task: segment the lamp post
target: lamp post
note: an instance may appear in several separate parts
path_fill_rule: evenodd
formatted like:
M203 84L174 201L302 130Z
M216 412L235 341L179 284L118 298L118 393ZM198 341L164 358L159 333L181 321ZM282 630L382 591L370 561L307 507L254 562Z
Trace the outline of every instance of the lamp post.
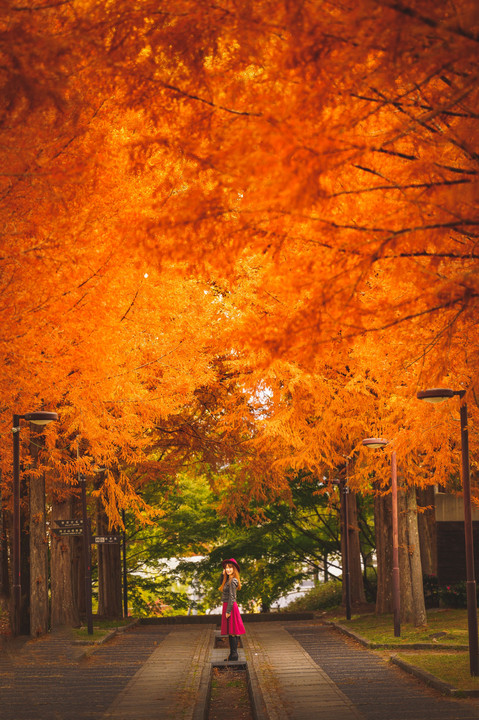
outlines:
M399 562L398 521L397 475L397 465L396 452L392 450L391 457L391 485L392 507L392 592L394 626L394 633L395 637L400 637L400 585ZM367 438L362 441L364 446L375 449L384 447L389 444L389 440L382 438Z
M21 533L20 510L20 420L23 419L38 425L42 426L58 419L57 413L39 411L21 415L13 414L13 424L12 428L13 434L13 533L12 556L13 613L13 633L16 637L20 631L21 587Z
M127 561L126 554L127 550L126 535L126 518L125 511L126 510L122 509L122 520L124 528L122 535L122 549L123 571L123 612L124 618L128 618L128 590L127 567Z
M91 567L91 546L90 529L87 509L86 486L86 475L79 473L79 480L81 487L82 511L83 537L84 565L84 580L85 608L87 623L87 631L89 635L93 634L92 596Z
M344 565L342 574L343 578L346 612L346 619L351 620L351 599L349 543L349 520L348 497L349 493L348 476L348 465L350 456L343 456L346 461L345 465L346 479L333 480L332 484L338 486L340 497L340 516L342 528L341 531L341 539L344 550Z
M446 388L435 388L417 392L417 398L433 403L438 403L456 396L460 398L461 453L461 469L463 490L466 576L467 599L470 672L471 676L477 676L479 672L479 657L476 586L474 562L473 533L469 461L468 418L467 404L465 400L465 391Z
M348 482L349 478L349 456L344 456L346 463L346 479L340 483L339 487L343 501L344 542L345 562L345 588L346 610L346 617L349 621L351 618L351 596L350 573L349 535L349 510L348 506L349 486Z

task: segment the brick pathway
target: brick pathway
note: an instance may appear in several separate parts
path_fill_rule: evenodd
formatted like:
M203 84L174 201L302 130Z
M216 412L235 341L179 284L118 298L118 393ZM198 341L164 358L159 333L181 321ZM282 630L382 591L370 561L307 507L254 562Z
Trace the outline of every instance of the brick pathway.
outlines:
M4 651L0 656L0 715L3 720L204 720L211 664L225 655L224 649L214 651L215 624L184 624L178 625L139 625L119 634L83 659L79 659L85 648L72 645L69 633L55 633L39 640L10 645L10 654ZM431 720L479 720L479 700L461 700L444 697L370 651L329 627L313 622L274 622L248 622L239 664L247 660L250 683L256 694L256 720Z
M351 701L366 720L479 720L479 699L459 700L440 695L437 691L425 687L423 683L405 673L376 654L364 648L354 641L327 626L317 625L285 625L289 633L327 674L335 684Z
M244 640L245 652L248 663L254 669L265 703L269 720L285 720L289 718L296 720L310 720L323 718L329 720L362 720L353 704L286 629L287 625L283 626L278 622L268 623L251 623L246 628L247 633Z
M173 627L161 643L110 706L103 716L104 720L189 720L193 717L205 662L209 657L213 642L215 625L183 626Z
M37 641L29 642L9 657L4 652L0 668L0 715L3 720L99 720L122 690L154 651L164 640L169 632L167 628L144 628L139 626L114 638L97 649L90 657L79 661L79 657L84 653L85 648L72 645L70 636L66 633L55 633Z

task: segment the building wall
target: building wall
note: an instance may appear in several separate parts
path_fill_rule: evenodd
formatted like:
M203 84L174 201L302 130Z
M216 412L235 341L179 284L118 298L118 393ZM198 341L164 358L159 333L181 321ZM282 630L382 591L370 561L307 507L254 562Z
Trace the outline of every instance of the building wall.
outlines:
M437 556L438 570L437 575L439 585L450 585L466 580L465 542L464 527L464 521L441 521L436 523L437 539ZM479 578L479 521L475 520L473 524L474 559L476 580Z
M441 492L435 492L435 514L436 522L453 522L455 521L464 522L464 506L462 496L449 494ZM472 511L472 517L473 521L479 521L479 508L473 506Z

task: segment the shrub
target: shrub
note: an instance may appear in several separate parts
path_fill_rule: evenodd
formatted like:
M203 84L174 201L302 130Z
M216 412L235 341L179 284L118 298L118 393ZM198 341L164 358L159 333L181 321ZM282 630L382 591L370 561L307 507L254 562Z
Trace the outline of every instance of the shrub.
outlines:
M467 597L466 582L462 581L453 585L441 586L439 589L439 597L442 605L446 607L455 608L467 608Z
M375 567L368 567L364 576L363 574L364 587L366 599L366 603L375 603L377 594L377 573Z
M286 612L307 612L330 609L341 604L342 598L342 582L335 580L317 585L301 597L291 602L285 609Z
M439 590L438 580L436 576L432 575L424 574L423 579L424 597L426 608L433 608L439 606L440 595Z

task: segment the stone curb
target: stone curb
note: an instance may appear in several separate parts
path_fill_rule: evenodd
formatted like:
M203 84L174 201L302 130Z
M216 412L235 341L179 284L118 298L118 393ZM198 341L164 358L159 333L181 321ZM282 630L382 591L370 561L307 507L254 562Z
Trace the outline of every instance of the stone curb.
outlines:
M456 688L452 685L441 680L430 673L406 662L395 655L390 655L390 662L406 672L412 675L426 684L438 690L444 694L457 697L479 697L479 690L463 690Z
M398 656L394 654L390 656L390 662L394 664L404 671L412 675L426 684L438 690L444 694L457 697L479 697L479 690L472 689L466 690L459 689L448 683L441 680L432 674L397 657ZM364 638L338 623L331 621L322 621L327 625L331 626L369 649L424 650L460 650L467 651L469 646L461 645L455 646L437 643L433 644L424 643L406 644L402 645L396 644L384 644L372 642Z
M180 616L145 617L138 620L140 624L144 625L197 624L215 624L219 625L221 622L221 614L210 614L212 615ZM278 613L242 613L241 616L244 622L280 622L280 623L288 621L296 622L317 619L314 612Z
M324 624L329 625L337 629L354 639L361 644L370 649L383 649L406 650L443 650L468 651L468 645L454 645L442 643L378 643L370 641L340 624L332 621L323 620Z

